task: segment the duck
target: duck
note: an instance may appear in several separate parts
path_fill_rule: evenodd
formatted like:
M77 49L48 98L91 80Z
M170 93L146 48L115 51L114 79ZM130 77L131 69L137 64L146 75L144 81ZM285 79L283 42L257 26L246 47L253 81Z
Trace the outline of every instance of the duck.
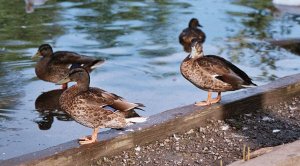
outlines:
M99 58L95 58L83 55L78 54L74 52L66 51L61 51L53 52L53 51L52 47L48 44L44 44L40 45L37 52L32 58L33 60L39 57L40 57L35 67L35 72L37 77L42 80L49 82L55 83L64 78L68 73L70 69L70 68L75 67L81 66L85 68L86 70L90 72L95 68L102 64L106 60ZM63 84L61 89L65 89L67 88L67 84Z
M77 67L70 70L67 76L58 82L58 84L63 84L69 82L76 82L76 84L70 87L64 91L60 97L59 102L61 108L71 116L74 120L80 124L93 129L93 132L91 136L84 137L79 139L79 144L88 144L96 142L99 129L102 128L114 128L119 129L124 127L131 122L141 122L140 119L130 118L126 118L122 112L125 112L134 109L140 109L145 106L140 103L134 103L126 101L125 99L115 94L106 91L96 87L90 87L90 78L89 74L85 69L81 67ZM142 121L146 120L141 117L138 118L142 118Z
M220 102L221 100L221 92L231 91L257 86L247 74L236 66L222 57L214 55L204 55L202 45L202 41L197 39L193 39L191 52L182 62L180 66L180 70L183 77L189 81L198 88L208 92L208 96L206 101L195 102L195 106L205 106ZM218 94L216 98L212 99L212 92L217 92Z
M191 42L193 38L197 39L202 43L204 43L206 38L206 36L204 32L200 29L197 27L203 27L196 18L192 18L189 22L189 24L187 28L186 28L180 33L179 38L179 42L183 47L185 52L191 53Z

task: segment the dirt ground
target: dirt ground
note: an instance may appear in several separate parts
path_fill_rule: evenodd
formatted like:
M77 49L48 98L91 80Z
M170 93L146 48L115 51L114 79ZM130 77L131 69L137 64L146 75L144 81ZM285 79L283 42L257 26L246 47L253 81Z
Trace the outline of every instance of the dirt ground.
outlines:
M242 159L242 153L244 145L249 146L252 151L265 147L274 146L295 141L300 138L300 95L292 100L287 102L283 102L273 106L269 106L263 109L253 111L251 114L244 114L237 117L233 117L224 121L217 121L212 119L208 120L209 125L192 129L185 133L177 133L164 139L145 145L136 147L122 152L113 156L101 157L92 165L110 165L114 166L127 165L157 165L161 166L176 165L193 166L191 165L212 166L220 166L221 159L224 166L237 160Z

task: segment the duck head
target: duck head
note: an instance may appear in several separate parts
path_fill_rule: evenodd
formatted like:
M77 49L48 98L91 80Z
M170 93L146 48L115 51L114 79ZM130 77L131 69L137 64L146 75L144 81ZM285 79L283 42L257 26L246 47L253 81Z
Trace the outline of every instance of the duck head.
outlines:
M90 79L89 73L84 69L80 67L77 68L75 68L71 69L66 77L56 83L57 84L62 84L70 82L76 82L80 90L84 91L89 89Z
M202 44L200 40L198 39L192 39L191 44L192 42L191 47L190 59L191 58L198 58L204 56Z
M204 27L199 23L198 19L194 18L192 18L189 23L189 28L191 28Z
M35 59L41 56L46 57L50 57L53 53L52 47L48 44L43 44L41 45L40 45L38 50L36 54L31 58L34 59Z

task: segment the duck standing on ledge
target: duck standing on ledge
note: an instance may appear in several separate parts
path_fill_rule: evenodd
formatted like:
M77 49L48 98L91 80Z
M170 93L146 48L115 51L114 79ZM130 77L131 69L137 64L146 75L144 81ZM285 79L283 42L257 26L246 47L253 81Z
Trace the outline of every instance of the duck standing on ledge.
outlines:
M82 55L80 55L74 52L64 51L58 51L53 53L52 47L48 44L42 44L39 48L37 52L32 58L33 60L37 57L41 57L37 63L35 67L35 72L38 78L42 80L55 83L64 78L68 73L72 65L73 66L77 66L75 67L81 66L90 72L96 67L104 62L104 59L97 59L90 57ZM66 89L67 87L67 83L62 85L62 89Z
M198 29L198 27L202 27L202 25L200 25L198 20L196 18L192 18L189 23L189 26L183 30L179 36L179 41L181 45L183 45L185 51L189 53L191 52L191 45L192 39L197 39L203 44L205 42L206 36L204 32L200 29Z
M258 86L253 83L251 79L248 75L233 64L225 59L215 55L208 55L204 56L202 46L201 40L194 39L192 42L192 50L190 54L185 58L181 64L180 69L183 76L189 81L197 87L203 90L208 91L208 97L206 101L194 103L198 106L203 106L212 104L221 101L221 92L230 91L236 90L253 86ZM218 92L217 98L213 99L211 97L211 92Z
M62 94L59 100L60 105L62 109L70 115L74 120L83 125L90 128L94 129L91 137L85 137L79 140L79 144L87 144L95 142L97 139L98 130L101 128L121 128L125 127L128 122L134 122L134 120L145 120L142 118L125 118L125 116L122 112L128 111L134 109L141 109L138 107L144 107L144 105L139 103L133 103L125 101L122 97L116 95L105 91L99 88L89 87L90 81L89 73L85 69L81 68L73 68L65 78L58 82L58 84L66 83L72 81L78 83L65 90Z

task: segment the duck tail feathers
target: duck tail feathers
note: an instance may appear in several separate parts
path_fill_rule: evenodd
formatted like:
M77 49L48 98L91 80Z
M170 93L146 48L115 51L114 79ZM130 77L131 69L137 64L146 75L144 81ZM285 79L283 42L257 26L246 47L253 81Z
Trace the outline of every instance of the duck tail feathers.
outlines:
M99 59L95 60L91 67L91 69L94 69L101 66L105 61L104 59Z
M250 83L249 85L240 85L244 88L249 88L256 87L258 85L254 83Z
M133 103L129 102L119 99L120 100L115 100L113 105L111 106L118 110L123 111L128 111L134 109L138 109L143 110L143 109L139 107L146 107L143 104L139 103Z
M127 124L137 123L141 123L146 121L147 119L147 117L134 117L132 118L126 118L125 120Z
M145 107L145 105L141 103L134 103L138 106L134 108L137 109L144 111L145 110L139 107Z

